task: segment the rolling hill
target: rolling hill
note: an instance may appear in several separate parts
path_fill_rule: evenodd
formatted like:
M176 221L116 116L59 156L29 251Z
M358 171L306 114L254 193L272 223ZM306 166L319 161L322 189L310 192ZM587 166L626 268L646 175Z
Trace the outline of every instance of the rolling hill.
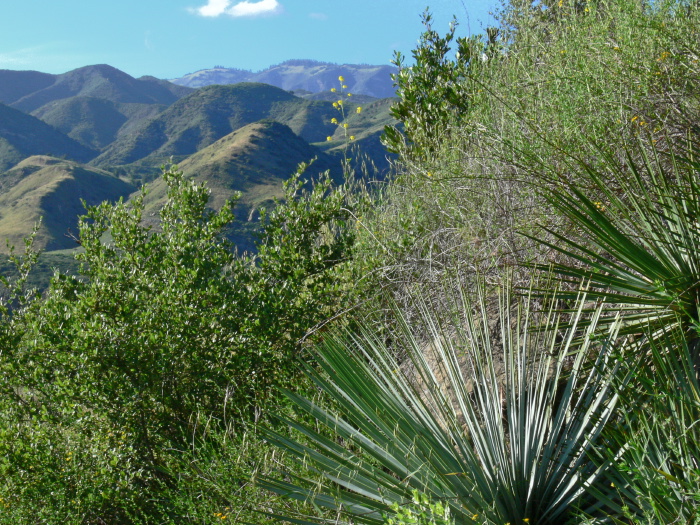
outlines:
M78 217L85 213L81 199L91 206L107 200L114 201L127 196L135 190L133 186L113 176L107 172L73 162L46 156L31 156L0 176L0 239L8 239L12 245L19 246L42 216L43 221L35 242L35 247L47 250L73 248L77 245L68 233L77 234ZM0 246L0 252L7 251L3 242Z
M236 210L239 221L231 232L240 249L252 248L252 234L257 227L251 212L283 195L282 184L295 170L299 163L318 157L308 175L329 169L340 179L340 159L347 155L359 159L354 149L345 149L349 135L382 171L388 166L379 138L385 124L394 122L388 111L392 101L355 93L353 97L327 91L313 92L305 88L292 92L267 84L246 82L228 85L212 85L194 89L149 77L134 78L108 65L88 66L61 75L0 70L0 105L0 251L5 237L18 246L41 215L45 219L36 244L47 251L74 248L74 241L65 235L69 229L75 232L78 216L85 213L79 198L91 204L128 196L144 181L154 181L147 199L149 211L156 211L165 196L162 181L158 181L159 167L173 159L187 175L207 183L212 192L212 206L217 207L236 190L244 193ZM328 64L294 61L266 70L269 77L292 78L294 68L321 70L332 76L339 73ZM344 120L333 104L341 95L345 102L347 134L332 119ZM357 105L363 105L361 114L354 112ZM304 84L314 89L325 86Z
M93 161L94 165L102 167L129 164L136 162L158 165L171 156L180 157L193 154L243 126L265 119L271 119L287 125L302 138L309 142L318 142L334 131L336 127L330 123L331 118L337 116L337 112L329 102L302 100L288 92L270 85L253 83L242 83L222 86L218 85L204 87L177 101L134 133L118 139Z
M48 75L44 73L0 70L0 101L33 115L89 148L101 150L122 135L130 133L136 127L155 116L181 97L193 90L151 77L143 77L136 79L110 66L96 65L81 68L59 75Z
M86 96L111 101L117 103L129 103L169 105L191 90L151 77L144 77L137 79L109 65L94 65L84 67L62 74L53 76L53 82L49 85L25 94L11 103L12 106L25 112L30 113L51 102L77 96ZM7 82L13 82L12 76L7 73L0 80Z
M207 185L211 193L209 206L217 210L236 192L243 193L236 205L235 211L238 222L229 233L240 250L249 250L253 248L253 235L257 228L255 221L258 217L256 212L261 207L272 207L275 198L284 197L283 183L297 170L298 164L316 159L305 174L305 178L311 178L326 170L330 170L335 179L341 179L342 175L338 161L310 145L298 136L287 126L271 120L264 120L243 127L229 134L184 160L178 167L187 176ZM167 185L159 178L149 185L144 201L146 206L144 216L156 217L167 196Z
M275 197L282 197L281 184L295 172L299 164L317 158L309 171L310 176L329 169L339 178L340 170L337 160L325 154L299 137L287 126L271 120L263 120L243 127L194 154L179 164L179 168L186 176L195 178L199 182L205 182L211 191L210 205L217 210L236 191L245 192L239 203L239 218L247 218L252 208L270 201ZM164 183L159 179L150 186L146 202L151 203L165 198Z
M68 137L39 119L3 104L0 104L0 173L26 158L35 155L41 155L64 156L77 161L85 162L96 156L97 152Z
M0 102L8 105L13 103L25 96L34 92L39 91L52 85L55 81L55 75L34 71L26 71L0 70Z

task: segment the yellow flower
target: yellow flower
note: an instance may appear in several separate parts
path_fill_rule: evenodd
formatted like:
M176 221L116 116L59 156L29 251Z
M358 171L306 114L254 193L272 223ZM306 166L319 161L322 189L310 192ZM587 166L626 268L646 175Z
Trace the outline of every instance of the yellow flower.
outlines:
M336 88L331 88L331 89L330 91L334 93L337 91Z
M351 93L347 93L347 96L350 97L353 95Z
M344 82L344 78L342 75L338 77L338 79L341 83Z
M530 519L528 518L526 518L522 520L526 523L529 523Z
M342 84L344 85L340 86L344 89L347 89L347 85Z
M326 139L326 141L332 141L332 137L331 136L327 136Z
M430 177L432 177L432 173L431 172L427 172L427 176Z
M338 107L338 103L337 102L333 102L333 106L336 108Z
M343 99L339 100L338 99L337 104L340 106L344 105L343 104L343 100L341 100Z
M348 124L346 123L344 123L342 124L343 128L347 129L348 128Z
M332 124L338 124L338 122L336 118L332 118L331 121Z
M359 114L362 112L362 109L359 105L356 109L356 113Z
M353 135L352 135L349 137L350 141L354 141L355 140L355 136Z

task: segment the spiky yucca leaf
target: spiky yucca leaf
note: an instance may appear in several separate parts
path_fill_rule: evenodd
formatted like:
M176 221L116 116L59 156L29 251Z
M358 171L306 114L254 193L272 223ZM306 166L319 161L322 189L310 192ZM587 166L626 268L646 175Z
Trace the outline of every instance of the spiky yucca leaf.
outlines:
M630 518L635 523L700 523L700 385L693 371L694 363L688 348L688 343L678 330L637 343L637 348L631 348L624 362L633 378L631 387L621 397L620 411L623 421L605 431L612 443L616 443L615 452L608 451L608 457L616 466L607 474L616 491L612 499L606 491L594 495L606 502L612 516L620 523L629 523ZM650 362L639 361L639 345L649 352Z
M582 163L582 178L591 183L585 190L570 183L547 191L545 195L554 208L567 217L578 231L578 237L549 230L558 243L544 243L556 251L572 258L582 264L537 265L541 270L552 271L567 283L590 282L589 297L597 297L626 310L624 332L638 334L680 330L688 340L697 339L699 323L698 307L700 300L700 182L697 163L690 158L670 154L647 156L641 147L641 160L635 160L628 153L626 163L621 163L609 152L598 150L608 171L604 173Z
M584 489L597 481L603 469L590 462L587 455L610 415L617 398L610 388L612 368L608 360L608 344L616 337L617 324L603 341L586 337L581 348L572 347L578 319L561 339L556 314L550 312L544 321L549 330L535 331L528 329L536 316L526 299L515 301L503 293L498 311L500 329L492 334L484 296L473 304L463 292L451 309L456 314L440 319L435 306L422 302L422 326L408 327L399 313L395 345L391 348L368 330L333 334L315 350L319 368L307 367L307 372L330 402L322 405L287 391L287 395L295 405L338 435L334 440L316 427L287 420L309 446L267 430L267 438L325 477L326 483L319 485L289 472L284 482L266 478L257 480L264 488L335 511L354 523L382 524L385 515L391 515L391 506L411 501L413 489L418 489L432 500L449 505L456 523L518 523L563 524L579 505L592 514L599 504L586 500ZM428 351L414 335L418 330L432 342ZM583 367L585 359L597 354L596 367ZM296 519L295 523L320 523L322 519ZM398 363L395 355L406 355L409 363ZM595 318L587 332L592 335L596 326Z

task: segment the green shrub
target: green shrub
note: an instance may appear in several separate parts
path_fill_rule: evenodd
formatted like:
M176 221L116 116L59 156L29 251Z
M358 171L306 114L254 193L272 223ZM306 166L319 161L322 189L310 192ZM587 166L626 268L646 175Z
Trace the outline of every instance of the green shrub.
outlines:
M6 342L0 361L7 394L0 404L0 468L7 478L6 489L0 489L2 501L12 501L14 524L32 520L38 506L63 521L131 523L136 517L147 522L178 520L168 500L181 482L172 468L190 440L198 437L197 423L202 417L221 434L234 420L256 421L262 405L276 402L276 386L304 387L294 364L303 345L302 337L339 307L338 301L350 287L344 269L354 234L342 224L350 212L342 188L333 189L327 176L303 189L300 170L287 184L287 201L265 216L261 243L256 256L239 257L221 235L233 217L231 202L218 211L207 209L208 191L170 167L162 174L169 186L168 201L160 213L159 227L151 228L142 224L143 198L90 208L80 223L81 277L56 274L46 295L4 320Z

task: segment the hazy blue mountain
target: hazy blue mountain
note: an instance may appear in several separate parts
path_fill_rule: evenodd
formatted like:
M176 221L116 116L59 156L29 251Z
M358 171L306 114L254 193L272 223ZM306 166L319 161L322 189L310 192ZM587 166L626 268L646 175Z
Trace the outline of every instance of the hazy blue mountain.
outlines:
M54 82L47 86L27 94L11 103L13 107L29 113L49 103L76 96L86 96L119 103L161 104L168 105L174 102L184 94L182 87L151 77L136 79L110 65L98 65L86 66L54 77Z
M396 67L387 65L369 65L335 64L310 60L290 60L258 72L218 67L198 71L170 81L176 84L191 87L200 87L215 84L231 84L241 82L262 82L287 90L304 90L314 93L325 91L339 87L338 76L343 76L350 92L380 98L386 98L396 96L390 74L398 72Z
M10 104L30 94L48 87L55 82L55 75L33 71L0 70L0 103Z

